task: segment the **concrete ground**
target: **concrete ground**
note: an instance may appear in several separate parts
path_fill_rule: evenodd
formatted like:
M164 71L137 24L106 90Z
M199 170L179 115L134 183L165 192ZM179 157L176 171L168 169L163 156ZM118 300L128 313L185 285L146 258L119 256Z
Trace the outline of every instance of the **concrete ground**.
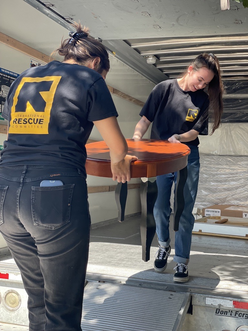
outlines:
M168 266L164 273L156 273L153 269L153 261L157 248L157 242L155 237L151 248L150 259L147 263L143 261L141 255L141 248L139 224L140 224L140 215L127 217L125 221L121 223L115 221L103 226L92 226L89 260L87 272L88 279L94 279L103 281L107 280L129 284L133 283L153 288L159 288L177 291L189 291L195 293L202 293L216 295L221 295L233 298L242 299L248 299L248 260L247 256L248 246L248 239L234 239L219 237L199 235L193 235L189 272L190 277L189 282L182 284L177 284L173 282L173 278L175 263L173 260L174 252L174 231L171 229L172 249L171 254L168 260Z

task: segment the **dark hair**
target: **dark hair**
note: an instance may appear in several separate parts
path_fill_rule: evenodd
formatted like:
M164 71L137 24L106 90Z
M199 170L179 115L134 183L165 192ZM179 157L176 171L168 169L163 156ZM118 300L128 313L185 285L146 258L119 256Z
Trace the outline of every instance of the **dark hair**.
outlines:
M210 115L213 119L212 133L219 127L221 119L223 112L223 101L222 97L224 90L222 81L221 77L220 68L219 62L216 56L212 53L203 53L198 55L191 64L196 71L203 67L204 67L210 70L214 73L214 77L208 85L209 105L209 109Z
M100 62L95 69L100 75L104 70L108 72L110 68L109 58L108 53L105 48L103 44L98 40L89 35L89 29L86 27L82 27L81 23L74 23L73 26L77 32L70 32L70 38L62 41L60 46L55 52L64 57L64 60L72 59L80 64L84 65L89 59L100 58Z

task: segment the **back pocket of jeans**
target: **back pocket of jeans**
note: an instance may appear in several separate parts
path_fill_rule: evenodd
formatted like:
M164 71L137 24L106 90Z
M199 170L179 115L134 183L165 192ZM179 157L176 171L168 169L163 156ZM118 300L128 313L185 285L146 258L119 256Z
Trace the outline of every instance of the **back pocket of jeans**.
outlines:
M31 191L31 205L32 217L34 225L52 230L57 229L69 223L70 222L71 204L73 194L74 184L69 184L71 185L67 185L52 187L40 187L32 186Z
M4 222L3 214L4 206L5 199L8 188L8 186L1 186L0 184L0 224L1 226Z

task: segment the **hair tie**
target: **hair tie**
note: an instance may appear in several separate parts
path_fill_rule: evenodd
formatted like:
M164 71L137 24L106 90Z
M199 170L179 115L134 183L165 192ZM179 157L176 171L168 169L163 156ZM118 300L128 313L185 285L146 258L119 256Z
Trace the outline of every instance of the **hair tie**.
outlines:
M207 54L215 60L216 58L216 57L213 53L209 53Z
M75 45L80 39L85 38L89 35L88 34L82 31L83 32L70 32L69 35L71 38L69 42L69 43L73 43L71 42L75 41Z

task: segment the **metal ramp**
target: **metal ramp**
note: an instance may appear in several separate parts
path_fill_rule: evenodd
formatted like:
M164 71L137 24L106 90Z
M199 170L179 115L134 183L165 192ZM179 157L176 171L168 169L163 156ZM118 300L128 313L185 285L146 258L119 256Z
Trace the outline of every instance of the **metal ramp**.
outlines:
M124 285L108 283L89 282L85 289L83 313L82 326L82 330L93 331L125 331L129 330L136 331L179 331L190 302L190 293L179 293Z
M190 304L191 294L187 292L175 292L141 287L140 285L134 286L112 282L103 282L96 280L88 281L85 288L82 321L82 331L126 331L130 330L135 331L179 331ZM23 301L20 307L17 311L8 311L0 300L0 331L28 331L28 323L27 318L24 318L27 313L27 296L22 284L19 270L13 261L0 262L0 275L8 275L7 279L0 279L0 298L4 299L4 294L10 289L17 291Z
M180 293L164 291L110 283L99 283L94 281L87 284L85 290L83 314L81 327L83 331L126 331L130 330L135 331L179 331L182 324L190 302L190 293ZM28 326L14 324L0 323L0 331L28 331Z

